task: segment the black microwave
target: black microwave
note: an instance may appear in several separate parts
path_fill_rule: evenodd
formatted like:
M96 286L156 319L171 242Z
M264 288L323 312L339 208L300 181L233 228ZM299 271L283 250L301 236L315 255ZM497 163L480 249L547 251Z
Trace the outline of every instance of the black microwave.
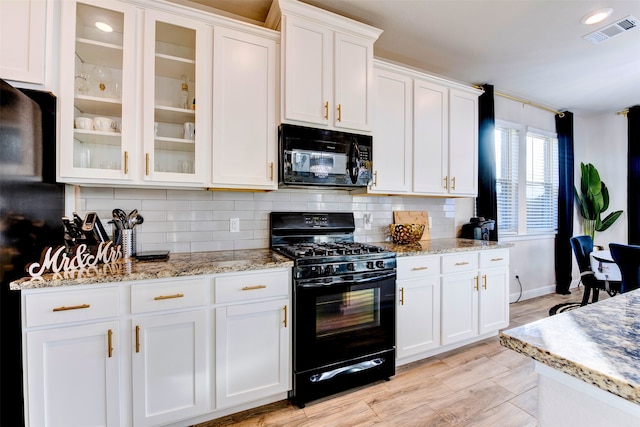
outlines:
M281 185L296 186L365 187L370 183L372 176L372 136L305 127L287 124L282 124L279 128L279 179Z

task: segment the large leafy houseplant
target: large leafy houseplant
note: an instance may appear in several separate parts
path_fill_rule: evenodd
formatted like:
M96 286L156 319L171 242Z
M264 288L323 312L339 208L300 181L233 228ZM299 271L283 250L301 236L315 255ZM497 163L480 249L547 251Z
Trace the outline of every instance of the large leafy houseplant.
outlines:
M608 189L603 181L601 181L598 171L591 163L585 164L581 162L581 176L580 191L574 186L575 199L583 219L583 227L584 233L594 239L596 231L603 231L609 228L622 214L622 210L612 212L603 219L601 217L604 212L609 208L609 194Z

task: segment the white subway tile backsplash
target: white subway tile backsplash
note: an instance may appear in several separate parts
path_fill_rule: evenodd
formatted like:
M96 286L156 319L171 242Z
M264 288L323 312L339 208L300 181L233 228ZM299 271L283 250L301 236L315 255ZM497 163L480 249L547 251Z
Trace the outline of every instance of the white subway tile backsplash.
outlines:
M455 199L390 196L370 196L352 195L346 190L328 190L319 188L301 189L287 188L272 192L249 192L160 189L125 189L74 187L76 211L83 217L89 211L96 211L104 224L111 219L111 211L115 208L121 208L127 213L137 208L146 221L137 227L137 251L168 250L174 253L223 250L269 248L269 213L273 211L353 211L356 221L355 240L372 243L389 240L388 224L393 223L393 210L427 210L432 221L431 238L455 238ZM240 218L240 232L232 234L229 230L229 218ZM372 230L364 230L363 213L372 214ZM107 231L111 234L111 227L106 226Z

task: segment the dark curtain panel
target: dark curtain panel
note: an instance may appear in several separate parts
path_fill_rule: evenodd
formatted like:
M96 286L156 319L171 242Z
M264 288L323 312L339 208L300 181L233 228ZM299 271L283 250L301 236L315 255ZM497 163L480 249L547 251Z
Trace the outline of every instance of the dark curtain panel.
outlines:
M636 245L640 245L640 191L636 190L640 187L640 106L630 107L627 115L628 123L628 158L627 199L628 231L628 244Z
M555 241L555 259L556 293L561 294L570 294L569 288L572 280L572 250L569 239L573 236L574 190L573 113L565 111L562 116L556 114L556 130L558 138L559 174L558 217L558 229Z
M495 122L494 89L493 85L482 85L484 92L479 98L479 126L478 157L479 161L478 168L478 195L476 201L476 216L497 220L496 175L495 146ZM490 240L494 241L498 241L498 233L499 223L496 221L493 232L490 233Z

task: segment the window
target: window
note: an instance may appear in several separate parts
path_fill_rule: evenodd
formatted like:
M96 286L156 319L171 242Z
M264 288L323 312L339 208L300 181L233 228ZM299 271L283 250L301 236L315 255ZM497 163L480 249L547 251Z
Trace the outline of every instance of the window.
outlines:
M557 231L558 169L558 146L556 138L529 131L527 135L526 201L527 233L544 232L553 232Z
M496 183L498 217L497 219L501 235L548 233L555 232L557 228L558 166L558 154L556 134L531 128L524 130L517 124L497 121L495 129ZM525 133L527 138L520 138L521 133ZM526 153L523 159L519 153Z
M496 125L495 133L496 175L496 185L498 217L498 224L500 235L517 234L518 230L518 162L519 140L519 130Z

